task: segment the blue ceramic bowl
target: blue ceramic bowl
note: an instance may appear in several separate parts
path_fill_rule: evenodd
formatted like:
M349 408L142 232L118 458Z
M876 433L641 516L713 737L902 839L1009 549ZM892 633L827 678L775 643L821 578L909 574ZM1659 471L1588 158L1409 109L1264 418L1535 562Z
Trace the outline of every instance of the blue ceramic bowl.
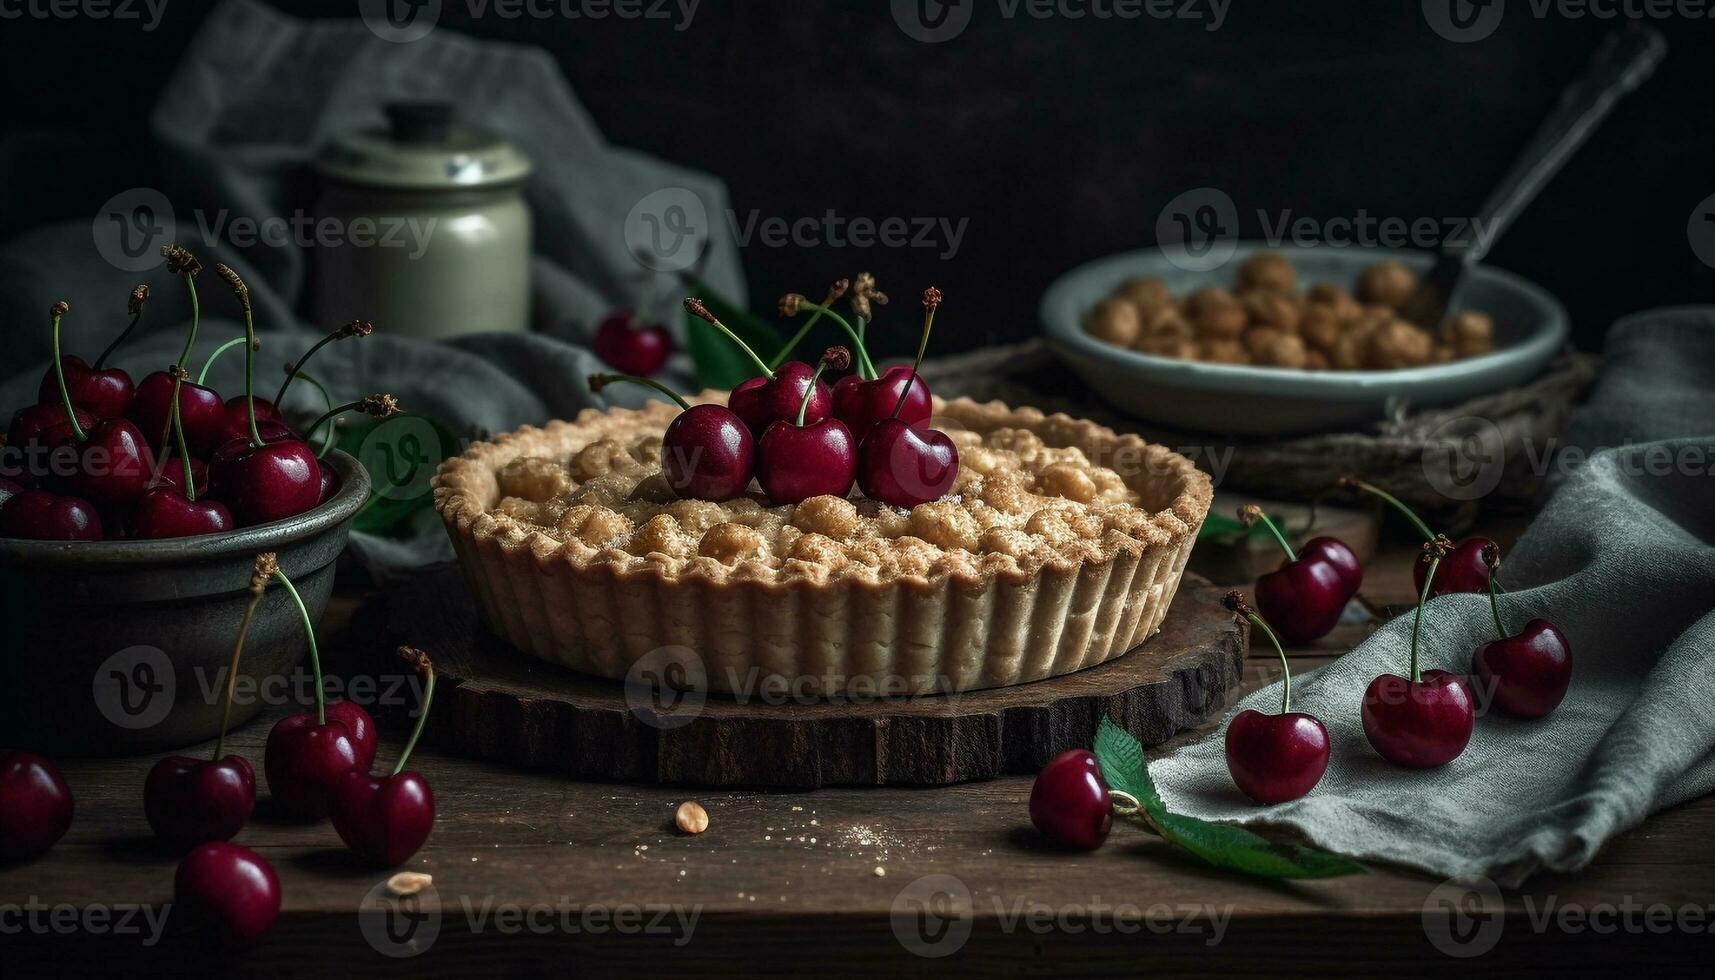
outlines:
M1048 339L1060 357L1105 400L1127 415L1175 429L1203 433L1267 436L1361 429L1384 417L1391 398L1417 408L1443 407L1530 381L1567 344L1567 313L1555 298L1534 283L1485 265L1470 272L1460 305L1489 312L1495 321L1495 352L1439 365L1388 371L1313 371L1198 362L1147 354L1106 343L1083 332L1082 316L1126 279L1137 276L1158 276L1176 296L1212 283L1230 287L1237 265L1255 251L1276 251L1292 262L1303 285L1325 280L1352 288L1364 267L1392 258L1421 273L1427 270L1430 259L1422 252L1350 247L1315 247L1243 243L1221 268L1203 273L1179 268L1159 248L1129 252L1088 263L1061 276L1045 293L1040 312Z

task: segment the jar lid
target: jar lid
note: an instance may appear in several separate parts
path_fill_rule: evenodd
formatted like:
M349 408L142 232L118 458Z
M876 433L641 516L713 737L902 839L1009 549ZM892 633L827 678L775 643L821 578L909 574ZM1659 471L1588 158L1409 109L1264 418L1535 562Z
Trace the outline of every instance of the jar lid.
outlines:
M441 102L395 102L384 106L389 125L346 134L329 143L315 163L318 171L325 176L355 184L394 189L448 190L492 187L521 182L532 170L531 160L515 146L497 135L458 123L449 104Z

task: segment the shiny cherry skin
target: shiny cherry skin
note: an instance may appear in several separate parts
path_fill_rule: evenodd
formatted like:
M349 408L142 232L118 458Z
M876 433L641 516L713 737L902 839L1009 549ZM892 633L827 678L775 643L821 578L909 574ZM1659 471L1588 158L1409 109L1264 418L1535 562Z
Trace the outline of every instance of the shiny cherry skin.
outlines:
M435 817L434 797L427 780L411 771L382 777L354 770L346 773L337 780L330 795L329 806L333 824L342 839L353 852L378 865L391 866L402 864L419 850L432 831Z
M22 751L0 751L0 863L10 863L34 857L48 850L62 837L71 824L74 811L74 800L67 785L50 761L31 753Z
M648 377L661 369L674 347L672 337L664 326L658 324L644 325L629 311L618 311L609 315L599 324L592 343L593 352L604 362L622 373Z
M325 503L337 493L340 485L337 473L324 459L318 458L318 475L319 481L318 504Z
M22 492L27 488L22 484L10 479L4 477L0 477L0 506L4 506L4 501L11 496Z
M923 428L932 415L932 399L926 383L919 377L911 384L913 373L909 367L896 365L881 372L876 380L864 380L855 375L844 376L834 385L832 393L832 414L843 421L860 443L876 422L894 416L894 409L909 384L909 390L897 417L913 428Z
M269 733L265 749L264 768L270 793L283 809L295 816L308 819L319 819L326 816L328 794L336 780L346 772L359 769L359 752L346 726L330 718L326 724L317 724L314 713L300 713L282 718Z
M224 419L216 445L221 445L236 439L247 438L249 434L248 415L245 396L240 395L227 399L223 407ZM273 441L270 426L276 426L287 437L295 438L296 434L286 425L283 415L273 403L264 398L256 398L255 405L258 428L266 439Z
M1520 633L1481 645L1473 656L1473 670L1478 680L1478 692L1507 714L1524 719L1541 718L1555 709L1564 698L1571 680L1572 656L1569 641L1556 626L1541 618L1530 620Z
M67 393L74 406L88 411L98 418L116 418L125 416L135 396L135 386L129 374L120 368L93 369L83 358L75 355L64 355L61 359ZM45 405L60 405L61 398L57 375L50 363L37 390L39 403Z
M218 761L173 755L162 759L150 770L144 785L144 813L157 838L170 847L181 849L208 842L229 840L243 828L254 809L256 794L254 770L245 758L230 754Z
M1320 537L1305 543L1296 559L1285 560L1276 571L1259 576L1255 586L1256 606L1283 641L1294 644L1307 644L1325 636L1337 624L1346 605L1357 592L1361 582L1361 570L1355 556L1344 544L1333 538Z
M1395 674L1381 674L1370 683L1364 695L1361 716L1366 737L1381 757L1402 766L1434 769L1460 756L1474 731L1476 701L1462 677L1442 670L1423 671L1421 683Z
M728 406L751 430L753 438L759 438L771 422L784 420L795 421L806 392L814 382L814 393L810 395L804 415L805 424L821 421L832 413L832 397L828 386L819 380L814 380L815 370L813 366L799 361L787 361L777 368L772 378L754 377L735 386L728 399Z
M131 421L121 418L108 418L100 421L86 433L87 439L78 445L78 467L67 483L69 492L101 507L131 504L143 495L156 473L153 454L142 432Z
M64 541L98 541L104 538L103 522L97 509L88 501L43 490L26 490L9 498L0 509L0 537Z
M156 471L149 484L148 489L170 488L183 492L184 469L175 454L156 459ZM189 462L196 494L200 497L208 494L210 485L210 476L208 464L201 459L193 458Z
M678 498L723 501L743 496L755 472L755 444L749 428L735 413L721 406L702 403L682 412L668 425L663 437L662 468L669 485Z
M837 418L830 417L800 427L789 421L773 422L766 428L757 448L757 476L762 489L775 504L796 504L810 497L822 495L847 496L856 477L857 463L856 445L850 430Z
M236 529L237 525L228 508L218 501L206 497L188 501L178 488L161 487L149 491L140 499L130 518L130 532L133 537L141 539L165 539L226 532Z
M33 405L20 410L14 414L9 424L5 447L0 449L0 474L22 483L59 485L75 475L79 467L79 454L73 431L62 405ZM80 426L86 434L94 428L98 420L86 410L78 408L73 411Z
M244 438L229 442L217 450L211 462L213 483L241 526L253 526L294 516L316 507L320 500L321 480L319 463L309 445L295 438L269 442L257 447Z
M377 752L378 737L377 728L372 718L362 707L351 701L328 701L325 706L327 720L344 726L355 748L359 771L368 772Z
M1483 549L1494 542L1487 537L1475 536L1458 543L1437 568L1435 581L1429 593L1430 597L1453 593L1469 593L1488 594L1489 569L1483 558ZM1421 554L1412 570L1417 591L1421 595L1429 560Z
M232 943L250 942L271 929L280 911L282 895L277 875L267 861L246 847L224 841L199 844L182 859L174 877L174 911L194 922L212 925L225 941Z
M204 456L220 443L225 420L225 407L217 391L185 380L180 386L179 403L181 422L192 455ZM169 431L174 380L166 371L157 371L145 376L137 387L137 393L128 416L157 450L163 449L173 441Z
M957 450L951 439L939 430L917 430L898 419L889 418L875 424L859 445L857 481L866 497L900 507L907 508L938 499L950 490L957 477L959 462Z
M1225 754L1229 772L1238 788L1255 803L1269 805L1297 799L1309 793L1324 775L1330 756L1330 741L1326 728L1315 716L1300 712L1273 714L1248 709L1235 715L1228 726L1225 737Z
M1112 825L1111 799L1095 756L1087 750L1075 749L1060 754L1050 761L1037 776L1032 788L1029 805L1032 822L1049 840L1063 847L1080 850L1094 850L1105 842Z

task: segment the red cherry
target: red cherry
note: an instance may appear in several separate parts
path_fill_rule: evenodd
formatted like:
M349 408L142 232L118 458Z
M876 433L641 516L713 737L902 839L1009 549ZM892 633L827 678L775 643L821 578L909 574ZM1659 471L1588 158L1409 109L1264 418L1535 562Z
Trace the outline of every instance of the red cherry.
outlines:
M332 498L339 489L340 483L338 476L332 466L327 463L325 459L317 458L319 482L318 504L325 503Z
M271 928L281 908L281 888L276 874L268 862L246 847L223 841L201 844L190 851L180 863L174 878L174 909L192 920L213 924L227 942L248 942L259 937Z
M754 443L749 429L735 414L721 406L705 404L689 407L670 423L663 437L663 471L669 485L679 498L723 501L742 496L750 484L755 465Z
M117 368L94 369L78 355L66 355L60 358L67 390L74 406L88 411L98 418L125 417L135 395L135 387L129 373ZM51 365L44 374L38 390L39 404L58 405L61 401L57 375Z
M225 407L218 392L187 380L180 383L179 406L186 441L193 455L205 455L220 443L225 423ZM171 440L167 435L172 413L174 379L168 371L158 371L145 376L139 384L129 416L154 448L161 449Z
M129 421L121 418L110 418L98 422L87 434L87 439L78 444L79 457L77 470L68 482L72 493L99 506L128 504L142 496L155 474L153 455L141 431Z
M73 427L68 422L63 405L33 405L20 410L13 415L8 430L5 447L0 447L0 474L23 484L58 483L70 479L78 470L78 455ZM94 428L98 420L84 409L73 409L79 426L85 433Z
M378 865L393 866L403 863L419 850L433 829L435 814L434 797L427 781L416 772L403 772L384 777L378 777L354 770L344 774L335 783L330 798L330 812L335 829L351 850Z
M151 768L144 785L144 813L157 838L176 849L202 843L229 840L242 829L253 811L256 796L254 770L242 756L230 755L218 760L197 759L183 756L167 756Z
M642 325L630 311L619 311L609 315L599 325L592 344L593 351L602 361L625 374L649 376L660 370L673 349L673 342L670 334L663 325Z
M357 753L358 770L367 772L372 764L377 751L377 730L373 719L362 707L351 701L334 701L325 703L325 710L328 722L344 725Z
M771 422L798 418L800 404L805 404L806 392L811 392L804 414L805 424L821 421L831 414L832 396L827 385L814 378L815 368L801 361L789 361L780 365L770 377L755 377L742 382L733 389L728 399L729 408L750 428L753 436L759 438Z
M889 418L875 424L859 446L857 480L866 497L906 509L943 497L951 488L958 474L958 452L951 439L943 433L933 429L918 431L897 418Z
M775 504L796 504L812 496L827 495L846 497L856 476L857 463L856 446L851 431L837 418L829 417L813 423L805 423L810 395L807 387L805 397L793 419L773 422L766 428L758 446L757 477L764 491ZM828 368L842 370L851 365L851 353L842 347L832 347L825 352L812 378L812 385L819 383L821 373Z
M932 400L928 387L920 377L912 384L913 370L902 365L887 368L878 379L865 380L855 375L844 376L834 386L832 393L832 413L845 423L857 441L861 442L876 422L894 416L894 407L900 404L901 394L907 392L897 417L912 427L921 427L931 418Z
M1452 593L1487 593L1488 570L1483 558L1484 549L1495 543L1487 537L1475 536L1458 543L1441 562L1436 574L1435 582L1429 593L1430 597ZM1417 589L1421 592L1429 565L1427 558L1421 554L1413 569L1414 581Z
M318 725L315 713L307 712L287 716L276 723L267 738L264 763L265 775L271 795L288 812L298 817L319 819L327 815L328 794L336 780L345 773L360 768L358 748L345 725L330 720Z
M1063 847L1081 850L1094 850L1102 845L1110 832L1112 821L1111 799L1095 756L1087 750L1075 749L1060 754L1050 761L1037 776L1032 788L1029 805L1032 822L1049 840Z
M249 435L247 407L245 397L241 395L226 400L223 407L223 418L216 444L221 445L236 439L248 439ZM268 433L283 431L287 437L296 438L296 434L286 424L284 418L275 404L258 397L255 401L258 426L265 439L273 441L274 437Z
M1287 557L1276 571L1260 576L1255 585L1256 604L1263 617L1284 640L1296 644L1307 644L1324 636L1337 625L1343 610L1361 586L1362 569L1354 553L1339 540L1324 536L1310 539L1296 553L1276 526L1256 504L1248 504L1240 509L1240 520L1248 526L1260 523L1271 533Z
M70 790L53 765L42 757L23 751L0 751L0 862L8 863L31 858L48 850L62 837L73 821L74 803Z
M1471 692L1460 677L1442 670L1423 671L1419 683L1395 674L1381 674L1372 681L1365 692L1361 715L1366 737L1379 754L1398 765L1420 768L1435 768L1461 755L1474 730L1475 707Z
M149 482L148 489L152 490L165 488L176 490L182 493L184 489L184 466L175 455L157 458L156 471ZM189 461L195 495L201 497L208 494L210 483L209 465L201 459L194 458Z
M1234 716L1229 724L1225 738L1225 755L1230 774L1240 790L1256 803L1268 805L1300 798L1314 788L1326 770L1330 755L1330 741L1325 726L1315 716L1300 712L1273 714L1247 709Z
M98 541L104 538L103 523L96 508L89 501L40 490L25 490L10 497L0 509L0 537L43 540L78 541Z
M1564 698L1571 680L1572 662L1569 641L1557 627L1545 620L1533 618L1519 634L1483 644L1474 654L1473 665L1481 693L1509 715L1526 719L1540 718L1553 711Z
M225 532L235 529L237 525L228 508L218 501L206 498L189 500L175 487L161 487L150 491L141 498L130 520L131 535L140 539L156 539L184 537Z
M228 503L240 526L254 526L294 516L316 507L320 499L321 481L319 463L312 449L299 439L284 439L254 447L247 439L232 440L220 448L211 461L213 483Z

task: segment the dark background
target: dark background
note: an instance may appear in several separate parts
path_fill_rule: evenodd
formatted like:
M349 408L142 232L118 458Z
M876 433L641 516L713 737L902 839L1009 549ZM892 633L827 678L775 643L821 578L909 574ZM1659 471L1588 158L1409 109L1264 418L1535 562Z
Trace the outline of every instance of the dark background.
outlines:
M1323 219L1368 214L1406 218L1456 216L1473 210L1615 20L1533 16L1528 0L1514 0L1494 35L1471 45L1448 42L1428 28L1418 0L1233 1L1219 32L1184 20L1003 19L995 0L977 0L969 28L948 43L920 44L899 31L885 2L702 2L685 33L660 20L473 20L463 0L446 0L440 28L536 44L550 50L610 140L710 171L727 180L736 212L795 218L834 210L845 216L970 219L960 251L949 260L928 249L771 248L754 242L742 253L756 306L789 289L816 295L831 278L870 268L897 297L883 353L904 353L915 339L915 291L934 282L950 297L936 335L943 351L1032 334L1040 292L1056 275L1087 259L1152 243L1160 207L1180 191L1214 185L1236 200L1245 237L1261 236L1257 208ZM1715 128L1708 124L1711 21L1651 20L1669 39L1669 57L1655 77L1621 107L1492 252L1489 260L1544 284L1568 305L1579 345L1593 349L1614 317L1649 306L1710 300L1715 274L1691 253L1685 228L1694 208L1715 189ZM90 19L0 21L0 80L8 99L0 162L0 239L50 218L90 215L114 191L148 182L147 115L210 3L172 0L157 31ZM356 0L276 4L303 16L355 16Z

